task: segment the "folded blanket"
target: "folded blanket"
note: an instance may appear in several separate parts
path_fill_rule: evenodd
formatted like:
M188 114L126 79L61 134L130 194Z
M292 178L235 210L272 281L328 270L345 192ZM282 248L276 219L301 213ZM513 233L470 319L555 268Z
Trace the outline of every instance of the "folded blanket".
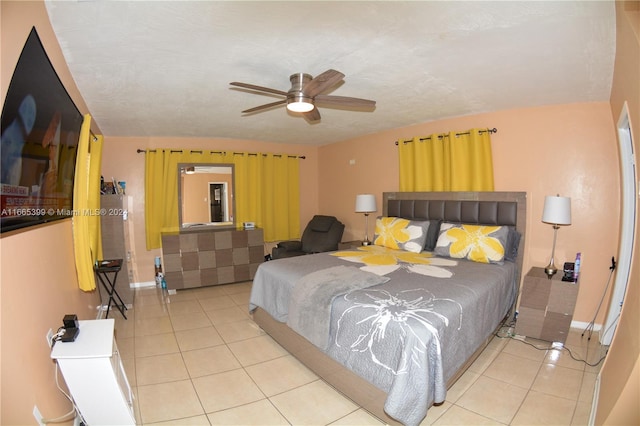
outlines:
M387 282L390 278L372 273L363 271L356 267L348 266L337 266L310 273L302 277L296 284L292 292L289 304L289 310L287 325L325 352L329 342L331 306L335 297L353 290L369 287Z

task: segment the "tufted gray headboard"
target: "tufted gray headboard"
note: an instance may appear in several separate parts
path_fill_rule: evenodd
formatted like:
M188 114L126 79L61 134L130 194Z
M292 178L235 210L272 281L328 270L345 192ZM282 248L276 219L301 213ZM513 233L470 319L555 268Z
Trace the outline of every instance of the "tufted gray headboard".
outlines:
M524 246L526 230L526 192L384 192L383 197L383 216L390 216L421 220L440 220L449 222L478 224L515 226L521 235L518 251L517 265L521 276L524 256Z

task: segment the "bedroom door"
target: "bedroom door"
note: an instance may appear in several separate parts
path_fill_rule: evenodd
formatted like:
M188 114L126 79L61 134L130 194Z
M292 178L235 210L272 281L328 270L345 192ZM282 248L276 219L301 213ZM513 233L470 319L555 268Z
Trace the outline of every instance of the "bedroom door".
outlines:
M225 201L226 200L227 186L226 182L209 182L209 192L210 214L210 222L223 222L228 221L228 212Z
M634 241L637 206L636 164L627 105L626 101L617 124L622 182L622 212L621 235L617 270L606 318L600 337L601 344L610 345L614 334L624 299L630 272Z

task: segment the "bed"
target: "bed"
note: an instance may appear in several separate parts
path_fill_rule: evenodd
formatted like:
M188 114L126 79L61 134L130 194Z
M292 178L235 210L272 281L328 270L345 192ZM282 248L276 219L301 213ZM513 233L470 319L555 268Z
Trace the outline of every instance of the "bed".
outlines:
M452 385L486 346L503 320L513 314L521 278L526 224L526 194L521 192L390 192L383 194L383 215L376 220L375 245L327 253L322 253L266 262L258 268L252 287L250 310L256 323L291 353L328 383L380 419L390 424L418 425L431 405L444 402L447 388Z

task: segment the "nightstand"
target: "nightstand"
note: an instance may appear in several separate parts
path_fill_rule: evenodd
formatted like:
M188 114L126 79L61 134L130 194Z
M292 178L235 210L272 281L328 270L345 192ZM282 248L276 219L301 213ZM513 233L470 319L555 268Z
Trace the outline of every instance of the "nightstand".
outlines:
M345 250L354 249L362 246L362 240L356 240L352 241L340 242L338 245L338 249L341 250Z
M57 342L51 352L51 358L56 360L75 404L88 424L135 425L134 402L134 396L128 381L114 337L115 320L111 319L79 321L79 334L74 342Z
M532 267L525 277L524 277L516 326L516 334L552 342L565 342L571 323L579 287L577 283L562 281L562 273L556 273L550 280L542 267Z

